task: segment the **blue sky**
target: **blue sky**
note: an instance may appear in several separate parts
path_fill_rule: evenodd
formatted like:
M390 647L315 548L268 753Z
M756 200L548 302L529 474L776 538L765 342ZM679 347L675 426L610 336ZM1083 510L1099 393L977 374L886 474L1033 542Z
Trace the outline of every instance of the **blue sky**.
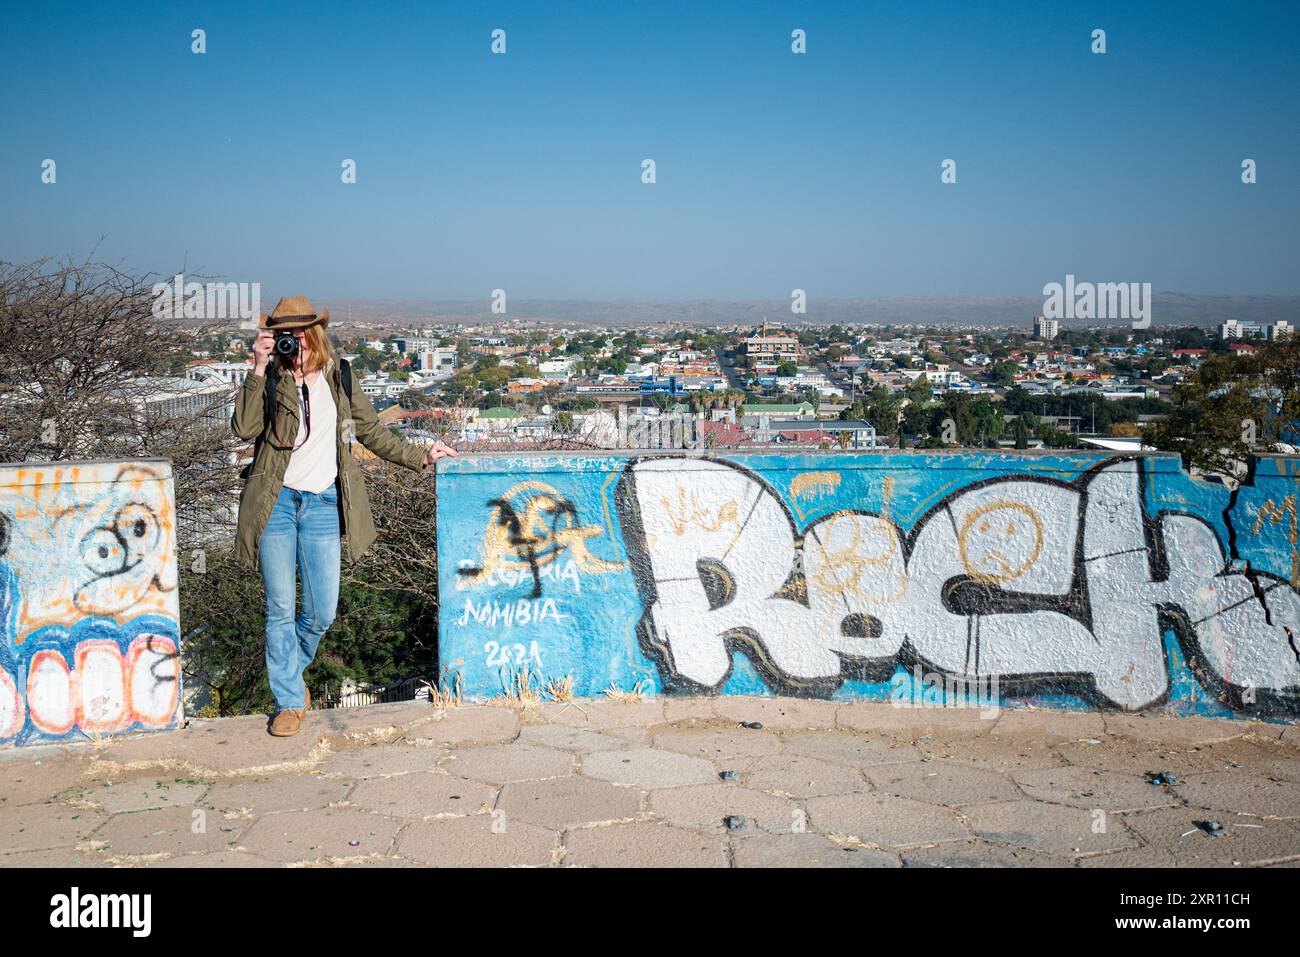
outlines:
M1300 66L1295 5L1207 3L606 3L11 4L0 44L0 259L87 255L162 274L189 269L318 297L484 299L498 286L517 298L786 298L796 286L822 298L948 293L1035 295L1068 272L1093 281L1151 281L1156 290L1243 294L1300 293ZM1241 159L1257 160L1259 183L1241 185ZM807 29L808 53L790 53L790 30ZM208 53L190 53L190 30L206 28ZM507 54L490 54L490 32L507 30ZM957 184L940 184L940 162L957 160ZM1107 30L1107 54L1089 52L1094 27ZM57 184L41 184L41 161L57 160ZM357 161L358 183L339 182L344 158ZM658 183L641 183L642 159L656 160Z

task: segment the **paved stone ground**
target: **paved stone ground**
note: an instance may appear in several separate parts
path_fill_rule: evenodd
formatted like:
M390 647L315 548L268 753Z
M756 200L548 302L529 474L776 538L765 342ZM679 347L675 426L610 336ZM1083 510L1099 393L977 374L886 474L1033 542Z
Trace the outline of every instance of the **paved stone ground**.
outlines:
M261 717L192 722L177 732L0 752L0 866L799 866L1300 866L1300 727L1254 722L1042 711L1005 711L991 721L974 712L776 698L655 699L634 702L582 701L517 709L489 706L436 709L424 702L312 713L298 738L271 739ZM1195 822L1219 821L1225 833L1214 837ZM1173 774L1176 784L1151 784L1150 773Z

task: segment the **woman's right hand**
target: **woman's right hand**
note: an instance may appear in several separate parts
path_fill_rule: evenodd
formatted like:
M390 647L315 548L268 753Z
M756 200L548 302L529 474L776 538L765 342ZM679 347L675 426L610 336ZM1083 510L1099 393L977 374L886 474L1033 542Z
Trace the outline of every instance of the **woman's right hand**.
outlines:
M261 330L253 342L250 351L255 367L255 374L264 375L269 363L274 344L274 336L270 330Z

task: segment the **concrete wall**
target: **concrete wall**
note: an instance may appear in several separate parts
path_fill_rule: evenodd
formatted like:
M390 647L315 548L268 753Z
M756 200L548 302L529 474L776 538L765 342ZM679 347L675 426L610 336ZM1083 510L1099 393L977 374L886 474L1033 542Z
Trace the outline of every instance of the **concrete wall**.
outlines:
M553 454L465 456L439 463L440 657L446 685L458 672L469 697L496 695L522 671L536 685L570 676L580 697L639 686L648 692L765 693L935 701L991 690L1002 703L1219 714L1296 715L1300 710L1300 583L1296 507L1300 458L1261 457L1250 482L1236 492L1190 478L1174 456L962 452L693 455Z
M0 467L0 746L62 740L131 730L173 728L180 719L179 641L174 499L170 464L164 461L138 460L126 462L78 462Z

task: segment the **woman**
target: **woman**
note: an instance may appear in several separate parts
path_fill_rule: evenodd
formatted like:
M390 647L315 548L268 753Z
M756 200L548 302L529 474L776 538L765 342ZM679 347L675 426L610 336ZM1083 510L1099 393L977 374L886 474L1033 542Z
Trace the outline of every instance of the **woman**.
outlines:
M239 438L257 442L239 505L235 557L241 564L260 569L265 587L267 672L278 709L268 728L273 736L292 736L298 732L311 699L302 677L335 615L339 590L342 535L348 537L350 561L357 561L377 537L361 471L348 446L353 436L377 456L418 471L455 451L440 442L427 449L401 440L379 423L374 408L349 369L347 386L326 332L328 309L318 315L306 297L282 298L270 316L262 315L251 353L254 369L246 378L235 404L231 427ZM276 332L292 334L298 349L287 352L275 348ZM265 395L273 349L277 352L274 397ZM302 612L295 617L296 577L302 580Z

